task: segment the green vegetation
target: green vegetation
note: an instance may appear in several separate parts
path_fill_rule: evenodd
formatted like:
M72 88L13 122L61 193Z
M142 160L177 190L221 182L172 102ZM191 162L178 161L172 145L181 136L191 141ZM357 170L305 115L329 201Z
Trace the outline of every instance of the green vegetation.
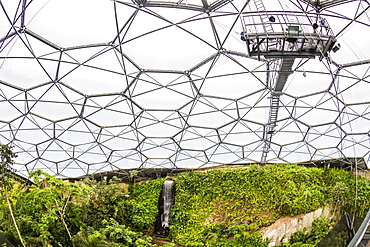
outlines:
M192 172L179 174L176 179L176 203L172 211L172 224L170 234L175 242L185 246L266 246L259 236L257 230L264 226L268 226L281 217L287 215L292 216L309 212L331 203L340 212L347 211L352 214L364 216L370 207L370 180L363 178L358 178L358 187L357 208L354 207L355 189L355 177L350 173L342 170L334 169L308 168L295 165L271 165L262 167L255 165L245 169L222 169L205 172ZM234 243L239 236L239 232L234 234L226 230L233 226L244 228L241 232L251 234L243 237L253 240L253 244L240 245L239 243Z
M151 232L158 213L157 202L152 199L158 197L161 189L162 180L151 181L145 184L136 185L131 188L132 192L128 191L128 185L120 183L116 180L98 182L87 178L80 184L64 182L40 171L31 173L31 178L37 183L30 187L22 188L19 184L14 184L11 196L18 226L27 246L138 246L152 246L150 237L143 234ZM0 216L0 231L9 237L14 231L14 227L9 219L7 207L2 206ZM143 186L151 188L151 195L141 200Z
M305 229L295 232L289 240L288 243L281 245L283 247L312 247L316 246L325 235L331 230L334 223L330 219L322 218L318 218L313 221L312 226L312 228L309 232Z
M261 247L268 246L268 240L264 240L258 231L261 227L270 225L279 218L287 215L291 216L309 212L331 203L335 209L341 212L347 211L352 214L363 217L370 207L370 180L363 178L356 179L351 173L341 170L331 169L308 168L295 165L271 165L262 167L255 165L248 168L219 169L202 172L192 172L182 173L173 178L176 183L176 201L171 214L170 238L174 243L167 243L168 247L178 244L185 246L224 246L250 246ZM18 246L72 246L76 247L89 246L138 247L155 246L150 235L154 233L154 226L158 216L158 200L165 178L137 183L131 175L131 183L124 183L116 178L108 181L97 181L89 179L74 183L68 183L40 171L31 172L30 177L35 185L24 185L17 181L7 169L14 157L9 146L0 146L4 151L1 165L0 216L0 232ZM314 246L330 229L332 222L325 219L317 219L311 229L298 232L283 246ZM356 208L354 207L355 187L358 183Z

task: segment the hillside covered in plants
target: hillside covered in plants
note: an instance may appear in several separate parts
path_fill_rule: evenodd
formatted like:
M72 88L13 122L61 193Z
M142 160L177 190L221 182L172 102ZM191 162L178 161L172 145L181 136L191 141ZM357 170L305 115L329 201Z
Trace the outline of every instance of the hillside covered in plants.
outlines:
M278 165L251 166L246 169L222 169L205 172L193 172L180 174L176 178L176 203L172 211L172 217L171 236L175 242L185 246L267 246L267 241L263 241L258 231L262 227L270 225L281 217L307 213L329 204L340 213L345 211L364 218L370 207L370 183L369 179L358 177L358 180L349 172L337 169L310 168L294 165ZM307 245L300 243L293 246L313 246L320 240L316 238ZM316 235L323 235L330 229L327 227ZM356 183L357 185L357 198L356 195Z
M267 246L268 242L258 231L261 227L269 225L281 217L307 213L328 204L341 212L347 211L358 216L364 216L370 207L370 181L365 178L356 178L349 172L336 169L308 168L295 165L276 165L260 166L254 165L246 168L233 168L181 173L170 178L164 178L133 183L123 182L118 179L107 181L97 181L89 179L73 183L68 183L40 171L32 172L30 178L36 183L32 185L23 185L3 173L2 177L0 205L0 232L17 246L73 246L78 247L93 246L158 246L152 242L152 234L157 234L156 223L158 219L158 201L165 179L173 179L176 184L176 193L175 204L171 212L171 224L166 246L242 246ZM325 221L317 225L322 228L314 237L307 236L291 241L284 246L313 246L319 240L318 235L324 235L332 224ZM355 203L356 183L357 187L356 208ZM307 241L295 245L294 242Z

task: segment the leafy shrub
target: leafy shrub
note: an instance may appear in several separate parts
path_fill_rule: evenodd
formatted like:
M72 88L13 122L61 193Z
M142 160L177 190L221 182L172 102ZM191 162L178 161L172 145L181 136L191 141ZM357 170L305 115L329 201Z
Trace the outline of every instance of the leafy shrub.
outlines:
M116 243L120 243L124 244L121 246L136 247L141 247L152 246L150 242L151 242L151 237L143 235L143 234L139 232L135 232L123 225L119 225L114 219L110 219L109 221L103 221L104 226L106 227L102 229L103 234Z
M287 214L293 216L298 214L307 213L316 209L325 204L325 196L317 185L310 185L304 184L300 185L289 180L287 183L288 184L286 188L281 197L281 199L278 203L282 214Z
M99 231L95 230L91 227L88 227L84 230L79 232L75 235L71 239L73 247L87 247L85 246L94 247L107 247L114 246L114 244L107 241L106 237Z
M354 201L348 198L354 198L355 184L355 178L350 172L337 169L311 168L288 164L276 164L278 165L259 166L253 165L246 169L218 169L205 172L190 172L179 174L176 178L176 201L171 214L172 224L170 234L176 242L185 246L212 246L211 242L217 242L227 246L232 243L235 236L239 237L241 233L231 236L221 231L218 225L248 225L251 229L242 232L247 233L252 233L263 226L268 226L281 216L288 215L292 216L313 211L330 203L337 203L340 213L344 210L354 214ZM365 215L370 205L370 183L368 179L358 178L358 185L356 215Z
M312 211L329 203L335 203L339 211L344 210L363 218L370 206L370 180L360 177L356 179L350 172L336 169L307 168L295 165L269 165L267 166L251 166L247 169L220 169L203 172L190 172L178 174L176 178L176 201L171 213L170 237L173 241L184 246L267 246L268 242L257 232L261 227L269 225L283 215L293 215ZM158 201L164 179L159 179L131 185L123 184L118 180L98 181L87 179L78 184L64 182L40 171L36 171L32 175L36 185L31 187L23 187L11 180L7 181L8 195L23 236L28 246L117 246L151 246L149 237L143 235L153 232L158 213ZM289 243L289 246L310 246L321 237L327 226L326 223L316 221L310 233L302 232L296 233ZM0 199L0 231L10 238L17 239L7 203L2 195Z
M328 234L328 232L332 229L333 223L331 220L323 217L319 218L318 218L313 221L311 231L308 231L304 228L303 230L295 232L291 237L287 243L280 246L289 247L297 247L301 246L308 247L314 247L324 236Z
M129 196L124 205L126 211L126 217L128 224L138 231L143 231L151 233L154 231L154 225L156 221L158 214L158 202L160 194L162 189L163 183L165 179L157 179L153 180L139 184L135 184L129 187Z
M18 224L27 245L34 246L140 246L150 246L151 238L126 226L132 224L137 228L144 230L153 225L156 217L158 197L161 189L161 180L149 181L146 185L137 185L129 192L128 187L116 179L99 181L92 180L87 178L81 184L66 183L61 180L40 171L36 171L30 174L36 184L28 188L22 188L16 184L13 184L11 196ZM15 239L14 232L6 205L0 198L0 229ZM135 205L136 210L132 210L128 205Z

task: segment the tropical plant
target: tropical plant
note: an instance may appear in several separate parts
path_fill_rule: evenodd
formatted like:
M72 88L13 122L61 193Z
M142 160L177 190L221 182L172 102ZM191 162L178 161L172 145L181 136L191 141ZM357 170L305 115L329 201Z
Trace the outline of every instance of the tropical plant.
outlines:
M269 225L282 216L293 215L310 212L329 203L334 204L339 212L345 210L362 218L370 206L370 180L354 176L349 172L336 169L308 168L295 165L270 165L268 166L251 166L246 169L217 169L204 172L188 172L179 174L173 178L176 184L176 193L175 204L171 212L171 222L169 240L173 242L166 245L180 244L184 246L258 246L263 247L269 244L258 231L261 227ZM40 171L30 172L30 177L34 182L34 186L22 185L4 168L10 168L2 162L0 210L0 231L11 241L22 239L23 245L36 247L47 246L83 246L144 247L154 246L149 235L155 232L155 224L158 218L158 201L165 178L132 183L124 183L116 178L98 181L89 178L76 182L67 182ZM329 225L325 222L315 221L312 230L298 232L290 239L289 246L310 246L320 238Z
M312 224L311 230L307 230L305 227L303 230L298 231L294 233L286 244L281 245L281 246L288 247L297 247L301 246L308 247L313 247L326 235L327 235L330 230L331 230L334 223L332 220L324 217L320 217L320 218L315 219Z
M196 171L179 174L176 178L176 201L172 211L172 224L170 234L175 242L185 246L217 246L211 243L222 243L226 246L230 245L241 236L248 237L262 227L270 225L277 219L286 215L292 216L307 213L329 204L335 204L339 212L347 211L363 217L370 205L370 180L354 176L350 172L338 169L310 168L296 165L284 164L261 166L253 165L245 169L218 169L201 172ZM227 226L248 224L249 230L245 230L241 233L230 235L218 230L221 225ZM303 236L305 232L297 233L296 237ZM355 197L354 191L358 191Z

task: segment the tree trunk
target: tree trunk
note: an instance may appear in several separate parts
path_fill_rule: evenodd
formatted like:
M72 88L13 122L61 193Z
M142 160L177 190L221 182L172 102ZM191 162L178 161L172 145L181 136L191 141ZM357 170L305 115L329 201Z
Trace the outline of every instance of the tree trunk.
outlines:
M6 187L7 186L4 186L4 190L6 198L7 203L9 208L10 213L15 227L20 240L23 247L25 247L23 240L18 227L14 216L11 204L9 199L8 194Z

